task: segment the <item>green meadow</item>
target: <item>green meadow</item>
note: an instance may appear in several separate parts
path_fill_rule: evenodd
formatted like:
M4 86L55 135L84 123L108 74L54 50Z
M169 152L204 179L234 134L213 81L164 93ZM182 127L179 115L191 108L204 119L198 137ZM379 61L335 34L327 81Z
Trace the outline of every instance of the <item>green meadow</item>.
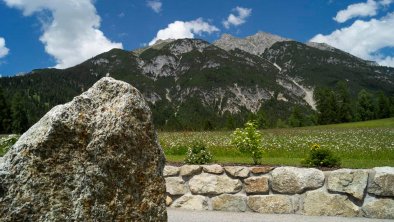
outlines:
M335 154L341 158L342 167L347 168L369 168L377 166L394 166L394 118L388 118L379 120L309 127L274 129L269 129L261 130L263 155L262 164L267 165L280 166L284 165L299 166L302 159L306 157L312 144L318 144L322 147L332 150ZM188 147L195 141L202 141L213 156L213 162L221 164L252 164L252 159L248 156L239 152L231 143L231 137L232 131L206 131L202 132L159 132L159 140L166 156L167 162L174 163L183 163ZM0 146L0 156L4 154L6 147L10 144L2 144L5 146ZM5 134L0 138L5 139Z
M265 165L270 165L279 166L284 165L299 166L302 159L306 157L312 144L318 143L323 147L332 150L335 154L341 158L342 167L349 168L369 168L377 166L394 166L394 118L383 119L370 121L308 127L277 129L269 129L261 130L262 136L262 147L264 154L262 162ZM160 143L165 153L168 162L177 163L182 163L188 148L194 141L203 141L206 145L208 149L213 155L213 162L224 164L252 164L252 160L250 157L240 153L235 147L231 145L231 137L232 131L207 131L203 132L159 132L159 137Z

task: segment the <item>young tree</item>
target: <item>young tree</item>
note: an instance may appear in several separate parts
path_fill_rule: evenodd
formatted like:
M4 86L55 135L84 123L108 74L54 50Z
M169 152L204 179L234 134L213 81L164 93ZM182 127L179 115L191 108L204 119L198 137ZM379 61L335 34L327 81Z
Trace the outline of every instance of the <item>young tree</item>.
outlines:
M262 136L258 130L256 125L253 121L248 121L243 129L238 128L234 131L232 135L232 139L231 143L237 147L241 153L244 153L251 156L254 164L260 164L263 153L261 146L261 142Z

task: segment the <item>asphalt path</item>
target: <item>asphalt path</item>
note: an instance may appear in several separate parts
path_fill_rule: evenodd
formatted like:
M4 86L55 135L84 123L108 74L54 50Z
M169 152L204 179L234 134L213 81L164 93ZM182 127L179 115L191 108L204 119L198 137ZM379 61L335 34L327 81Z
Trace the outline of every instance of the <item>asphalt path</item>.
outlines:
M248 212L234 212L212 211L194 211L179 209L167 208L168 216L168 222L225 222L229 221L234 222L387 222L393 222L393 220L383 219L376 219L348 217L338 217L316 216L309 216L289 214L280 214L276 215L268 214L263 214Z

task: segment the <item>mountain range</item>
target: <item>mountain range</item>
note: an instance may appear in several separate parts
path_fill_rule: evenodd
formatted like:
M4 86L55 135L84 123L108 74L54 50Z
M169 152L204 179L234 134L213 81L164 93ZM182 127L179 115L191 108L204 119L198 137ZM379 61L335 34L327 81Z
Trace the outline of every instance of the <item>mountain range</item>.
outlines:
M388 95L394 95L394 68L380 66L374 62L364 60L325 44L308 42L303 43L264 32L260 32L245 38L238 38L225 34L218 40L212 43L197 39L160 40L155 45L131 51L113 49L68 69L38 69L22 76L0 78L0 85L4 92L5 97L10 104L14 95L20 94L25 100L29 123L32 124L53 106L66 102L87 89L103 76L110 76L130 83L142 92L152 109L156 126L165 130L186 129L198 130L202 129L223 128L240 125L251 115L264 114L272 124L279 119L287 119L293 106L299 106L305 114L312 114L316 109L313 92L320 87L334 87L340 81L346 81L353 97L363 88L372 92L382 91Z

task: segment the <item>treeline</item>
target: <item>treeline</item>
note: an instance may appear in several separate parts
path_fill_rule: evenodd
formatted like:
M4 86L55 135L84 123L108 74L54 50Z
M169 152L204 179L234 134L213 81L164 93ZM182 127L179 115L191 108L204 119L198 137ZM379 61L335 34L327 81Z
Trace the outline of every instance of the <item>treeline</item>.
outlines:
M0 134L17 133L22 133L26 131L30 126L28 118L28 113L26 109L26 103L24 97L20 93L16 93L12 98L10 104L8 104L3 92L0 87Z
M163 101L151 105L155 126L160 130L169 131L190 130L194 131L207 130L232 130L238 127L242 127L244 123L251 120L256 122L258 128L280 128L330 124L386 118L394 116L394 97L387 97L383 92L373 93L364 90L351 94L348 86L346 82L340 82L333 88L318 88L315 92L315 98L317 111L315 112L302 105L298 105L290 106L291 104L273 98L265 102L261 108L257 113L251 113L247 110L241 107L241 112L234 114L227 112L222 115L218 115L219 111L215 109L203 106L197 98L191 98L176 109ZM61 95L47 96L53 94L41 95L31 90L5 94L0 87L0 134L17 133L23 133L36 122L51 108L55 105L69 101L73 94L77 94L76 89ZM45 92L53 92L48 90Z
M352 97L346 82L339 82L334 89L324 88L317 89L314 96L315 98L317 110L317 123L321 125L359 121L364 121L369 120L386 118L394 116L394 97L389 98L382 92L375 93L373 94L363 89L359 91L356 97Z

